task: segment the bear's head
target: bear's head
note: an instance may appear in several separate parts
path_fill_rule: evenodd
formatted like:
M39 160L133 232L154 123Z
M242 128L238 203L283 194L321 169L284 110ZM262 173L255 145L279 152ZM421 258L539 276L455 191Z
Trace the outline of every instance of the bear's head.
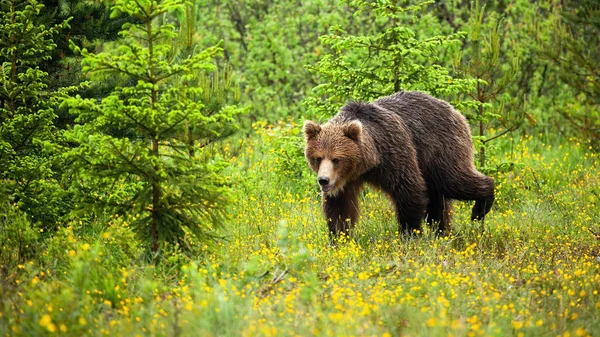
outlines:
M328 123L320 125L311 121L305 121L303 129L306 142L305 155L311 169L317 173L317 180L324 195L335 196L342 190L347 182L357 178L360 172L357 172L357 165L360 157L360 144L362 140L362 124L358 120L342 123Z

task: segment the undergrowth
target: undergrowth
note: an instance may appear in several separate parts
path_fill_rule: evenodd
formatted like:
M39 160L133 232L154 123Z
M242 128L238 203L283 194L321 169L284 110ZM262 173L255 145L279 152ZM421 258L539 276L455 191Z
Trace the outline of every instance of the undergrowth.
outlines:
M583 144L568 139L559 144L546 144L531 136L502 140L492 154L499 168L492 173L496 182L496 202L484 225L469 221L471 203L454 202L452 235L440 238L424 227L423 234L408 238L399 235L389 200L377 191L367 189L361 196L362 217L351 236L336 246L331 246L321 211L318 187L303 160L299 125L290 122L272 126L256 123L254 136L224 145L223 153L232 156L230 172L236 187L222 241L213 247L197 242L192 254L184 255L175 247L165 247L157 265L150 264L127 223L117 216L95 221L65 223L51 239L30 230L16 208L10 210L12 217L0 219L2 282L0 286L0 331L4 335L119 336L313 336L600 336L600 202L600 158Z

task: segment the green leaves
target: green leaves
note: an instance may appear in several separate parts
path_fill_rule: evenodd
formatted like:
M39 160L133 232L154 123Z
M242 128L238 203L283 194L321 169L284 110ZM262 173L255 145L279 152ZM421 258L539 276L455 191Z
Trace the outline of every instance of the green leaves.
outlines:
M478 0L472 5L468 27L468 35L469 47L456 52L455 71L464 77L473 79L477 85L468 92L470 100L463 102L462 107L469 107L464 112L469 120L478 124L477 136L473 137L474 143L479 152L479 164L481 169L486 169L486 158L485 154L487 143L509 132L515 131L523 120L522 105L525 101L518 97L510 97L507 91L517 78L519 67L517 58L510 58L504 62L504 68L499 66L500 58L503 20L485 14L485 6L480 6ZM508 111L505 107L505 103L517 105L522 102L519 111ZM488 128L494 128L498 130L494 136L489 135ZM468 55L462 55L464 50Z
M0 189L7 188L9 201L17 205L36 221L42 222L47 226L52 225L65 210L61 210L63 193L59 186L54 173L56 162L55 150L58 133L52 122L57 118L53 108L64 95L64 90L53 92L48 90L48 74L40 69L39 64L51 58L50 53L56 46L51 37L61 29L68 26L68 22L64 22L49 29L39 23L39 15L44 6L33 0L1 0L0 6L0 165L3 169L0 173Z
M165 241L185 246L189 235L202 239L214 237L213 231L223 218L222 206L226 203L227 182L220 173L225 162L214 158L210 144L231 133L237 115L242 110L227 105L233 92L229 80L206 82L205 77L220 78L213 61L223 51L217 47L211 47L192 54L182 54L171 40L178 35L174 25L159 23L174 18L165 13L173 9L184 8L184 1L136 1L122 0L116 2L113 13L127 13L141 19L141 24L127 24L121 35L123 39L116 50L95 54L82 50L84 69L95 74L114 74L124 79L124 83L99 102L78 97L66 100L63 105L76 115L80 125L65 133L67 140L78 145L65 155L73 162L80 180L91 186L91 190L83 190L79 197L82 203L126 216L142 238L150 242L153 252L157 252L160 243Z
M414 19L414 15L410 12L422 10L427 3L423 3L404 8L397 6L389 1L368 2L362 1L350 1L351 5L357 8L356 15L372 15L372 21L383 24L381 29L364 35L351 35L339 28L333 28L330 34L320 37L323 44L331 48L331 53L321 58L317 65L307 67L319 76L322 83L314 88L315 96L308 99L307 104L312 114L332 115L347 99L362 100L370 100L402 90L419 90L431 93L437 96L445 96L463 91L472 86L474 82L451 78L447 69L438 64L441 60L439 51L459 44L465 34L437 35L426 38L418 37L416 33L401 22Z
M596 1L586 0L582 1L569 1L552 3L546 23L542 18L536 32L540 45L539 55L556 67L557 78L567 86L556 94L563 96L565 91L569 90L573 92L572 96L560 100L560 106L557 110L560 117L556 124L562 128L564 124L570 126L568 131L572 135L584 141L590 141L592 146L596 151L600 151L600 53L597 47L600 42L600 9Z

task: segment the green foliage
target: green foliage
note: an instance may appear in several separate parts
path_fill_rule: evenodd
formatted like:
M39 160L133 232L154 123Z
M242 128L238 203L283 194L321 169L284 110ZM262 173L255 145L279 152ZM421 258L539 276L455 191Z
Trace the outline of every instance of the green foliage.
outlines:
M560 79L576 92L576 99L557 110L563 118L574 128L574 133L584 140L591 139L592 145L596 150L600 149L600 55L597 47L600 42L600 7L596 1L578 1L554 2L550 18L552 24L549 38L540 38L541 47L540 54L557 66Z
M69 25L52 36L52 40L56 46L50 53L50 58L38 63L40 69L48 73L48 85L50 90L57 90L62 87L77 86L86 80L86 75L81 68L81 56L76 54L70 45L74 44L81 48L92 50L117 39L123 23L130 22L135 19L125 14L110 19L110 1L76 0L62 0L60 1L42 1L45 6L44 10L35 21L48 27L50 27L68 20ZM102 80L96 81L87 87L78 87L76 92L85 97L104 97L116 84L115 78L107 77ZM63 109L55 109L56 118L53 124L61 130L74 125L73 116Z
M40 231L32 226L24 213L14 206L4 202L0 206L0 280L0 296L7 296L11 293L12 287L19 274L19 266L25 263L30 259L36 256L37 250L37 244L40 238Z
M269 11L261 20L256 22L248 33L248 49L245 61L246 93L248 98L257 111L257 117L274 122L299 114L302 110L299 104L309 90L319 83L304 65L313 65L318 61L322 48L319 42L318 36L327 32L327 27L342 23L344 6L339 6L338 1L324 0L318 1L277 1L270 6Z
M505 110L505 103L513 99L506 91L508 86L514 83L519 70L518 60L512 57L505 66L500 65L501 40L502 35L501 28L504 20L486 16L485 6L480 6L479 0L472 4L470 17L468 23L468 37L469 47L466 51L467 57L463 48L457 51L455 70L459 75L476 80L476 86L468 94L471 100L467 102L463 102L463 106L469 107L470 113L466 114L470 121L477 123L477 134L474 138L476 146L479 150L479 165L483 170L486 166L486 158L485 154L487 143L507 133L517 129L524 115L521 111L509 111ZM497 130L495 135L490 136L488 130L491 126Z
M284 180L292 180L299 183L288 186L290 191L299 192L304 192L306 187L311 185L314 181L314 177L310 171L304 157L304 142L303 138L298 136L301 134L301 125L292 121L285 122L281 121L275 125L271 125L267 126L265 122L259 122L255 123L254 127L256 134L262 141L257 147L258 153L266 153L274 158L273 165L270 169L276 175L271 179Z
M112 12L105 1L71 0L50 3L43 9L32 1L1 1L0 165L0 335L59 336L316 335L439 336L600 335L599 316L600 161L597 152L597 84L597 7L593 1L488 0L484 10L463 0L450 0L430 4L413 1L255 0L152 1L118 0ZM393 209L385 196L367 187L360 197L361 218L352 235L336 247L330 247L319 192L303 156L299 117L327 117L349 99L369 100L399 89L423 90L451 101L485 132L474 132L476 141L485 144L485 164L496 182L496 201L483 232L468 219L471 204L455 202L452 235L440 239L425 228L423 235L405 240L396 231ZM63 118L55 88L77 84L86 75L91 83L61 107L73 111L73 118ZM237 128L240 110L229 105L240 100L248 108L247 132L221 141ZM85 74L63 48L73 42L84 59ZM157 243L160 249L152 264L141 238ZM75 195L78 211L72 213L64 193ZM120 40L105 43L125 24ZM297 104L316 86L305 106ZM69 26L53 27L72 15ZM11 101L20 117L12 118ZM456 50L462 54L454 69ZM206 237L225 237L213 243ZM14 148L21 138L26 146ZM62 139L61 128L70 128Z
M515 133L499 139L487 154L496 157L508 156L510 148L517 169L496 173L497 203L486 221L485 233L470 221L469 204L456 202L452 235L442 239L427 230L424 234L406 240L397 234L393 210L386 197L369 189L361 197L362 217L349 241L335 247L329 246L327 230L320 208L320 200L317 189L296 195L289 193L300 180L282 178L274 172L277 147L269 147L269 139L287 135L285 127L257 127L256 135L230 150L236 153L231 166L245 168L244 176L262 176L266 179L247 180L232 193L236 202L229 205L230 220L224 225L229 239L216 243L215 249L192 259L176 250L162 256L160 266L147 264L134 233L124 218L69 224L44 243L43 256L22 264L16 277L9 280L11 291L3 294L0 309L0 331L13 335L41 336L48 335L74 336L129 335L184 336L200 334L210 336L235 335L265 336L284 335L425 335L430 336L509 335L598 335L600 327L596 324L599 311L600 267L597 262L600 209L599 155L587 150L588 145L571 142L545 144L536 137L513 138Z
M49 73L51 88L58 88L73 85L83 81L84 77L78 64L79 60L70 46L71 42L82 48L92 49L108 41L112 41L118 38L118 33L121 29L122 24L133 19L125 14L111 19L109 3L84 0L66 0L64 1L43 1L45 9L37 20L47 26L53 26L64 21L69 21L69 25L53 36L53 40L57 47L52 50L51 57L40 64L41 69Z
M366 11L371 11L373 21L386 27L380 32L376 32L366 35L353 35L346 33L342 27L334 27L331 34L321 37L322 42L331 48L331 52L323 57L312 70L320 76L320 84L314 88L316 95L308 100L308 104L315 112L329 116L342 104L351 99L368 101L403 90L419 90L441 97L468 90L473 81L453 79L446 68L439 65L440 51L458 44L464 34L439 35L421 39L405 22L416 22L418 12L423 10L429 2L405 7L401 7L393 1L380 1L375 3L367 1L350 1L349 4L356 9L355 17Z
M81 336L90 333L88 324L93 324L94 315L103 310L126 310L131 301L126 302L120 294L124 291L136 291L127 284L135 279L129 275L137 268L136 263L141 261L141 250L131 230L122 219L115 219L106 227L92 226L100 232L90 235L94 231L82 232L80 227L76 229L71 226L61 228L54 237L47 242L46 251L42 258L34 262L30 262L19 266L21 272L17 280L10 279L6 281L27 285L27 292L15 297L13 302L4 310L15 310L20 312L19 317L9 317L0 324L0 331L3 323L12 328L12 332L40 336L54 332L63 335ZM143 268L138 274L144 274ZM46 300L52 298L51 303Z
M44 6L33 0L2 0L0 4L0 25L2 33L0 37L0 158L0 184L6 188L10 200L31 216L34 221L40 221L50 227L65 210L63 202L63 194L55 176L57 131L52 124L56 117L55 108L65 92L48 90L48 74L39 68L39 63L48 60L55 46L52 38L60 30L68 26L67 21L49 28L36 22Z
M203 239L213 236L212 230L221 221L228 181L219 173L226 163L213 153L211 145L234 130L235 116L240 110L226 104L223 79L214 72L213 59L222 52L218 47L212 47L186 55L178 55L171 42L177 34L174 24L157 22L169 12L184 10L187 3L182 0L141 2L124 0L116 2L112 9L115 16L125 13L135 17L141 24L125 24L121 34L123 42L115 51L95 54L82 50L84 70L102 74L109 73L128 79L134 85L118 87L100 102L79 97L66 100L64 104L77 116L78 125L64 135L67 140L77 145L65 155L72 160L78 176L85 182L91 181L93 186L99 189L92 195L85 193L79 195L83 203L101 205L121 214L126 214L141 237L151 242L151 249L156 252L163 241L185 245L187 234ZM114 198L113 193L123 189L123 184L132 192L128 198Z
M236 71L235 79L243 89L243 102L254 107L250 112L251 121L266 120L274 123L302 113L304 109L299 104L310 89L319 83L304 65L316 63L323 50L318 37L328 32L328 27L348 22L347 6L336 0L297 1L209 0L195 3L200 13L205 13L200 21L203 27L202 34L206 36L206 41L222 41L226 59L231 63ZM358 23L356 29L361 29Z

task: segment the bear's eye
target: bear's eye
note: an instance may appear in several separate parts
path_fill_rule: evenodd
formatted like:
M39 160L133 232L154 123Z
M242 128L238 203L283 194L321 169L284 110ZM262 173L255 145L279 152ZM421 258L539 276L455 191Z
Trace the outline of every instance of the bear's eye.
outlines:
M332 159L333 164L334 164L336 165L340 163L340 159L339 158L336 158Z
M322 159L321 157L317 157L313 159L315 163L319 164L322 160Z

